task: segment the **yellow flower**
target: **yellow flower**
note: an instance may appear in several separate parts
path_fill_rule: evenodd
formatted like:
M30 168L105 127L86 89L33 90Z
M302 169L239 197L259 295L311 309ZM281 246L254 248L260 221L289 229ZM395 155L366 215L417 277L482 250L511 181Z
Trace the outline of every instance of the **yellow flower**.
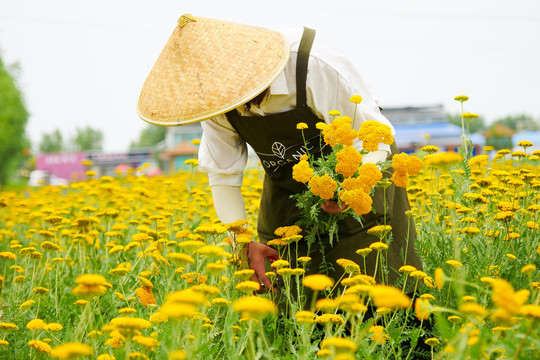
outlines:
M20 309L22 310L26 310L30 308L36 302L33 300L27 300L20 305Z
M385 125L373 120L368 120L363 122L358 133L358 137L362 142L362 146L364 150L370 152L379 150L379 143L383 143L388 145L392 145L394 143L394 139L389 126Z
M276 306L273 301L269 299L261 297L253 296L248 296L240 298L233 303L233 311L241 313L242 317L246 318L255 319L262 318L266 316L275 314L277 310Z
M351 275L360 274L360 266L350 259L341 258L336 261L336 263L344 269L346 273L350 274Z
M331 124L322 126L322 125L317 124L317 128L321 130L323 136L324 142L332 147L338 144L349 146L353 144L354 139L358 136L358 132L354 129L351 128L352 119L346 116L342 116L334 119Z
M307 129L308 127L308 125L306 124L307 123L301 122L297 124L296 127L299 130Z
M409 265L405 265L401 267L400 267L398 271L399 272L409 273L413 272L417 270L415 267Z
M425 343L431 347L433 347L440 344L440 342L437 338L433 338L433 337L425 340Z
M446 263L455 269L456 269L463 266L464 265L460 262L456 260L447 260Z
M340 116L341 114L341 112L337 110L332 110L327 113L331 116Z
M234 278L242 279L243 280L247 280L251 278L255 272L253 269L243 269L241 270L235 271L235 273L233 275Z
M462 103L468 100L469 98L468 96L464 95L459 95L454 98L454 100L462 102Z
M218 246L214 245L206 245L202 247L198 249L197 248L197 253L208 256L223 257L224 255L224 249Z
M380 251L388 249L388 245L382 242L374 242L368 247L370 248L377 251Z
M0 330L2 331L17 330L18 328L19 327L14 324L10 323L0 323Z
M302 311L300 311L295 314L295 318L297 322L305 324L309 324L313 323L316 316L314 312L304 310Z
M478 118L479 116L478 114L465 112L466 113L462 113L462 117L468 120L470 120L474 118Z
M50 353L51 349L51 346L47 344L47 343L40 340L32 340L28 342L28 345L40 352L46 353Z
M370 195L363 190L352 190L348 191L344 190L339 192L339 196L340 200L352 209L357 215L361 216L370 212L372 208L372 204L373 200Z
M313 175L313 170L310 166L308 161L307 160L307 155L303 154L300 160L297 164L293 165L292 171L293 169L292 175L293 179L297 181L302 183L306 183L310 180Z
M184 164L187 165L197 166L199 163L197 159L188 159L184 161Z
M317 317L314 321L316 323L325 323L323 324L338 323L342 324L344 323L344 319L339 315L335 314L324 314L322 315Z
M186 352L182 350L176 350L169 353L169 360L184 360L188 358Z
M313 194L322 198L326 200L333 198L337 187L337 183L331 178L329 174L325 174L322 176L315 175L310 179L308 184Z
M46 325L46 330L51 331L59 331L63 329L63 326L61 324L57 323L50 323Z
M422 146L421 150L430 154L437 153L439 150L440 149L436 146L432 145L428 145L423 147Z
M364 257L365 257L370 253L374 250L373 249L368 247L369 248L364 248L356 250L356 253Z
M145 336L137 335L133 337L133 340L143 347L148 349L151 351L155 347L160 345L157 339L156 339L152 337Z
M321 345L321 349L333 349L337 352L357 352L358 346L354 342L348 339L344 338L336 337L326 338L322 341Z
M165 314L159 311L157 311L157 312L151 315L149 319L149 321L153 323L164 322L168 321L168 316Z
M60 345L52 349L49 355L54 358L63 359L69 360L79 358L77 357L89 356L93 354L92 348L86 344L75 342L69 342Z
M277 269L284 267L286 267L290 265L290 263L286 260L280 259L275 261L270 265L273 267Z
M371 288L371 292L370 292L374 305L378 307L385 307L393 309L396 308L400 308L404 309L409 308L411 302L409 297L405 295L402 291L394 287L382 285L376 285Z
M27 325L26 325L29 330L46 330L47 326L47 324L41 319L33 319L28 322Z
M148 321L140 318L130 317L118 317L114 318L110 321L110 325L114 328L118 330L122 333L132 333L138 330L146 329L151 328L151 323Z
M521 141L517 143L517 147L518 146L525 148L533 146L533 143L529 142L531 141Z
M429 275L421 271L417 270L412 272L408 275L411 277L421 279L425 278Z
M376 326L372 326L369 328L369 332L373 332L373 334L370 338L378 344L376 345L381 345L386 343L389 337L388 334L383 333L385 329L383 326L378 325Z
M533 264L528 264L524 266L523 266L521 270L522 273L527 274L531 274L536 271L536 266Z
M42 287L37 287L33 289L32 292L37 295L43 295L49 293L49 289Z
M463 313L473 315L482 318L486 317L488 315L488 311L482 305L472 302L467 302L459 306L459 311Z
M332 279L325 275L319 274L314 274L312 275L308 275L303 278L302 283L304 286L310 288L311 290L322 291L325 289L334 285L334 281Z
M419 173L423 165L422 160L415 156L410 156L405 153L400 153L393 156L392 161L392 167L394 168L394 172L391 179L396 186L405 188L407 185L409 176L413 176Z
M251 293L260 289L260 283L255 282L255 281L248 280L239 283L234 287L238 290L247 293Z
M156 306L157 303L152 291L152 288L147 286L142 286L141 288L137 288L135 291L136 295L143 306L147 307L147 306L152 304Z
M527 305L523 305L520 310L521 315L535 318L536 320L540 320L540 305L529 304Z
M207 296L203 293L190 288L182 290L176 291L167 295L165 303L161 306L160 311L169 316L169 318L185 318L193 316L197 311L197 305L202 305L207 303Z
M346 146L336 153L337 164L335 169L337 173L342 175L345 177L351 177L357 172L359 167L362 160L362 155L358 152L354 146Z
M435 271L435 285L438 287L436 288L440 290L443 288L444 282L444 274L443 269L439 268L436 268Z
M106 291L111 286L102 275L94 274L82 274L84 275L79 275L76 279L77 286L72 290L72 293L77 296L86 296L90 297L103 295Z
M359 95L354 95L350 98L350 102L357 104L360 104L362 101L363 100L361 96Z
M374 226L369 229L368 229L367 233L379 236L383 236L390 232L392 229L393 228L389 225L376 225L378 226Z

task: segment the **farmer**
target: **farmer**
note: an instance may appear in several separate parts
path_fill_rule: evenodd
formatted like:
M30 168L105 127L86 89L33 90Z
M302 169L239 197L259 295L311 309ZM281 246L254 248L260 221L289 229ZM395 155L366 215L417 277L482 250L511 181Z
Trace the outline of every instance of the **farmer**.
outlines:
M290 195L304 191L306 187L292 178L292 167L307 148L311 154L320 154L318 122L332 122L329 110L337 110L346 115L355 113L355 105L349 100L353 94L364 98L358 106L353 127L357 129L364 120L374 120L393 128L389 121L381 114L377 101L369 87L346 57L333 45L310 29L283 32L183 14L144 84L137 108L142 119L153 124L172 126L202 121L203 134L199 152L199 165L208 175L217 214L224 224L247 218L240 188L248 155L247 145L251 146L259 157L266 174L264 182L257 227L260 242L250 242L247 251L250 267L255 270L254 278L268 288L272 285L265 273L264 261L268 257L278 257L275 249L264 244L275 237L274 232L278 227L293 225L300 219L300 212ZM414 222L404 214L410 208L405 190L392 185L384 191L376 190L374 198L375 213L365 214L363 227L351 216L339 224L339 241L330 246L327 238L312 244L310 254L306 242L300 242L297 256L310 256L309 272L317 273L322 262L322 245L325 260L335 265L328 275L338 280L342 272L336 264L337 259L346 258L363 265L363 258L354 251L368 246L379 239L366 233L372 226L383 223L384 216L393 229L393 240L390 244L387 256L391 282L396 278L398 269L405 264L422 268L414 247L415 233ZM380 144L378 150L364 155L362 161L375 163L389 159L396 150L395 146ZM321 207L329 213L340 213L341 209L336 202L328 202ZM375 254L366 257L368 273L375 268ZM301 121L309 126L303 133L307 142L305 147L302 133L295 128Z

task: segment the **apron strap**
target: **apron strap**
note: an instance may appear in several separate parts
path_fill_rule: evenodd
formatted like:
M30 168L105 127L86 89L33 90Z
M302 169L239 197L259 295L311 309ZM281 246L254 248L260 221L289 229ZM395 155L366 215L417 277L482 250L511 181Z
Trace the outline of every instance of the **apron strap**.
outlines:
M296 78L297 96L296 107L303 107L307 106L306 89L306 83L308 63L310 51L312 46L315 35L315 30L305 27L304 28L303 35L299 46L297 58L296 69Z

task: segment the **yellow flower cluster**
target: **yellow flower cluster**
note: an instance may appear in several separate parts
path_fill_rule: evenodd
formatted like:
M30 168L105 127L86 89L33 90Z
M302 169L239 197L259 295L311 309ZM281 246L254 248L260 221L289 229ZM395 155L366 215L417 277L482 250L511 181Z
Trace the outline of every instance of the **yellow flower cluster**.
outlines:
M394 143L394 139L391 130L388 126L373 120L369 120L362 122L360 129L358 132L358 137L362 142L363 149L368 152L377 151L380 143L391 145Z
M332 147L338 144L342 145L349 146L353 145L353 141L357 138L358 134L356 130L351 128L352 119L346 116L342 116L334 119L331 124L326 124L318 126L323 129L322 131L324 142Z
M72 291L74 295L79 296L93 297L94 296L99 296L104 295L108 287L109 288L113 286L106 281L106 280L102 275L96 274L85 274L77 277L76 280L77 285Z
M310 166L309 164L307 155L303 154L305 155L302 155L299 162L293 166L293 170L292 175L293 179L297 181L302 183L306 183L310 180L313 175L313 170Z
M241 298L237 300L233 303L233 310L237 312L241 313L242 317L252 319L259 319L264 317L268 315L275 314L277 310L276 306L272 300L266 298L254 296L247 296Z
M370 212L372 208L373 198L372 200L371 196L361 189L355 189L351 190L344 190L339 193L339 198L354 211L357 215L361 216L366 214Z
M394 172L392 176L392 180L396 186L406 188L408 183L408 177L413 176L419 173L422 168L423 164L422 160L415 156L411 156L405 153L400 153L393 156L392 165L394 169Z
M337 183L327 173L322 176L315 175L310 179L308 184L313 194L322 198L326 200L333 198L337 189Z
M357 151L355 147L351 146L346 146L336 153L337 163L335 169L337 173L342 175L346 177L351 177L357 172L359 167L362 160L362 155Z

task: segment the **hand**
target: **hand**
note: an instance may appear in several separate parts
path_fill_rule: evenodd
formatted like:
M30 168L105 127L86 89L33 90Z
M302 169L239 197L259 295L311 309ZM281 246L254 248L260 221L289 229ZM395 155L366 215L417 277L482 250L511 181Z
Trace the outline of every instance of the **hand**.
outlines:
M340 206L337 201L333 200L326 200L324 204L321 205L321 208L326 212L330 214L338 214L342 212L348 210L349 206L342 202Z
M269 278L265 274L266 270L264 264L266 257L280 258L278 252L273 248L261 243L255 242L249 242L245 247L244 254L245 256L247 252L249 267L255 271L254 275L252 276L252 280L261 284L261 288L259 289L258 293L263 293L273 287ZM274 287L273 292L278 292Z

